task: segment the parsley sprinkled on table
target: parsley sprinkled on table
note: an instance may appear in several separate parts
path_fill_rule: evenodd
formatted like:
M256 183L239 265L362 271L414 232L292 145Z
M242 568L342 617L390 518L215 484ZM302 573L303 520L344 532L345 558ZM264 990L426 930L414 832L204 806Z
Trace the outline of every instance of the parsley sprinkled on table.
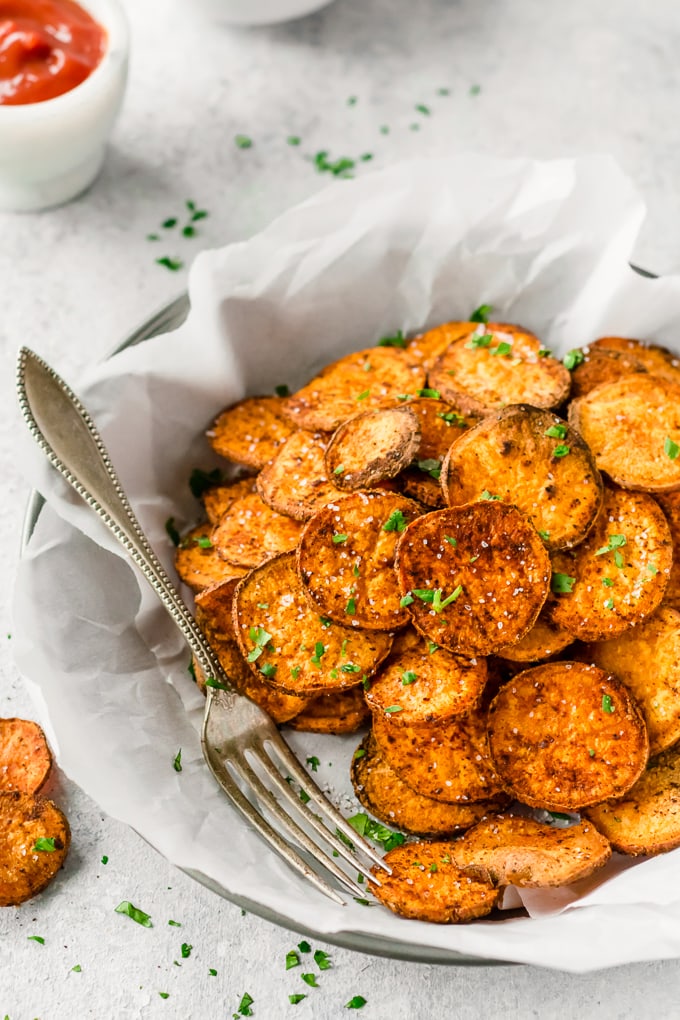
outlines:
M144 927L149 928L153 927L150 915L135 906L129 901L123 901L115 908L115 912L128 916L137 923Z

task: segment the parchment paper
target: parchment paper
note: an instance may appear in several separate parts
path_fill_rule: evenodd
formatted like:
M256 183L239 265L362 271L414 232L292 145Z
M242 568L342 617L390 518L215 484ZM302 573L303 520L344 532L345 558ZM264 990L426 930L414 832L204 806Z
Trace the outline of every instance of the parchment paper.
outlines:
M188 526L199 514L186 482L193 467L215 465L201 434L213 416L233 400L287 383L293 388L339 354L368 346L395 329L410 331L467 316L479 303L492 303L496 319L523 323L559 354L608 332L659 340L680 350L680 278L642 279L627 263L645 211L627 179L607 157L537 163L464 155L446 160L409 162L355 181L340 182L288 212L252 240L199 255L190 274L191 313L184 327L119 354L73 385L94 416L150 540L170 569L173 552L163 527L169 515ZM568 889L523 893L531 917L444 927L400 919L378 906L335 906L298 880L236 817L202 761L198 736L204 701L187 673L188 653L169 619L90 511L48 466L26 432L16 453L30 483L48 499L18 572L13 635L18 664L37 700L63 769L109 813L129 823L171 861L321 932L360 931L476 955L582 971L633 961L680 956L680 851L637 863L618 859L597 876ZM291 741L301 754L320 757L319 780L347 812L357 810L346 774L356 740L293 734ZM184 771L175 773L171 762L180 746Z

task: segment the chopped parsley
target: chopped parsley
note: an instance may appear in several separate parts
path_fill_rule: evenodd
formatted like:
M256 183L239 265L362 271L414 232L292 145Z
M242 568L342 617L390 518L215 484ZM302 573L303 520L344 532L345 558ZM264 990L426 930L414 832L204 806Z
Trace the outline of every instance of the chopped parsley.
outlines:
M363 391L356 398L357 402L362 401L366 399L370 396L370 389Z
M221 483L222 479L222 474L219 468L207 472L199 468L194 468L189 479L189 487L193 495L198 499L208 489Z
M364 756L365 756L366 752L364 748L358 748L354 753L353 755L353 759L356 760Z
M345 1004L345 1008L350 1009L361 1009L368 1002L363 996L359 995L355 995ZM361 901L366 903L368 905L366 901Z
M332 537L333 544L339 544L343 543L347 541L348 535L346 534L334 534Z
M305 939L298 944L298 950L302 953L311 953L311 946Z
M385 347L389 347L406 348L408 344L408 341L401 330L397 330L395 334L382 337L378 342L378 346Z
M431 605L434 612L440 613L449 605L457 600L463 591L462 585L458 585L448 597L442 599L442 588L413 590L413 594L422 601Z
M166 532L173 543L177 547L180 545L181 537L175 525L175 517L169 517L165 523L165 528Z
M414 683L417 679L417 675L413 670L402 671L401 678L403 685L410 685Z
M344 469L344 465L338 465L334 470L334 475L339 475L343 473Z
M173 766L174 770L178 773L182 771L182 765L181 761L182 755L182 749L180 748L177 753L173 760Z
M49 837L39 837L35 842L32 848L33 851L52 853L57 849L55 843L55 838Z
M298 954L295 950L291 950L286 954L285 965L286 970L291 969L300 965L300 960Z
M457 541L458 540L453 537L448 536L444 536L446 542L450 544L453 548L457 548Z
M156 259L155 262L171 271L176 272L183 268L184 264L182 260L176 257L165 256Z
M404 596L400 600L400 607L405 607L413 603L414 599L413 595L409 592Z
M383 845L384 849L388 851L405 842L405 837L402 833L393 831L380 823L373 820L363 811L347 819L349 823L359 835Z
M613 587L614 585L614 581L612 578L606 577L602 579L602 584L606 587Z
M35 941L41 945L45 945L45 938L40 936L34 935L33 936L29 936L28 935L27 940Z
M295 993L288 996L289 1003L294 1005L299 1003L307 997L305 993Z
M429 107L424 104L420 103L415 105L415 110L425 116L429 116L431 112Z
M313 158L313 162L316 168L319 173L327 172L337 177L345 179L353 175L349 172L356 167L356 161L348 157L340 157L335 160L329 159L329 154L328 150L320 150Z
M488 501L501 501L501 497L493 494L486 489L484 489L480 497L480 499Z
M670 437L666 437L664 443L664 453L672 460L676 460L680 452L680 445L674 442Z
M392 714L397 713L403 711L402 706L397 705L393 705L385 708L385 713Z
M176 226L178 221L177 218L172 217L167 219L161 224L164 229L170 229Z
M611 597L605 601L604 606L605 608L609 610L613 610L614 608L614 601Z
M358 101L358 97L353 95L353 96L348 97L347 101L347 105L351 107L352 106L356 105L357 101Z
M450 89L446 87L442 87L437 89L437 95L442 96L449 96L450 94Z
M73 972L79 973L83 971L81 965L77 964L71 968L72 973Z
M296 680L298 678L301 668L300 666L294 666L296 667L292 667L290 671L292 679Z
M107 855L103 855L101 859L102 866L107 864L109 859Z
M302 980L311 987L315 988L319 986L317 982L316 975L312 973L305 973L301 975Z
M341 672L346 673L353 674L361 671L361 667L357 664L351 663L346 663L341 666Z
M211 539L207 536L200 536L194 538L194 543L203 549L207 549L212 548L212 543Z
M388 519L382 527L382 530L386 532L403 532L406 528L408 523L401 510L393 510Z
M571 452L569 445L562 444L558 444L553 450L553 457L557 458L561 458L567 456Z
M439 645L432 641L428 641L428 654L432 654L439 649Z
M476 96L480 94L481 90L481 86L478 84L473 84L469 90L469 96Z
M420 471L427 474L436 480L440 479L442 465L440 461L432 458L428 458L417 462L417 466Z
M650 563L648 564L647 565L647 570L650 574L655 575L659 573L658 569L654 564Z
M471 313L469 321L478 323L487 324L493 309L490 304L482 304Z
M615 709L613 703L611 696L605 693L602 698L602 710L608 714L613 714Z
M575 349L568 352L563 359L563 363L566 368L571 371L584 362L585 358L583 353L579 350Z
M214 968L209 968L209 972L208 970L210 976L217 976L218 971Z
M270 663L266 663L260 668L260 672L266 677L273 677L277 670L277 665Z
M449 426L454 424L460 427L464 427L466 423L463 417L455 412L438 412L437 417L445 421Z
M561 440L565 438L568 430L566 425L559 424L549 427L544 434L546 437L559 439Z
M314 959L320 971L331 969L332 965L329 956L325 951L319 949L314 952Z
M135 907L130 901L123 901L115 908L115 912L126 915L142 926L148 928L153 927L151 919L149 915L140 909Z
M550 540L550 535L549 531L545 530L538 530L538 533L542 540L546 542Z
M348 601L345 608L345 613L348 615L355 615L356 611L356 599L352 596Z
M465 346L469 349L476 349L489 347L493 339L492 333L485 333L481 334L474 334Z
M625 536L621 534L613 534L608 536L607 544L596 550L594 555L599 556L606 554L611 551L615 552L614 560L617 567L621 568L623 565L623 555L618 551L621 547L625 546L627 541Z
M234 1014L238 1020L239 1016L251 1017L254 1014L250 1008L254 1001L254 999L246 992L243 996L238 1007L237 1014Z
M252 139L248 136L244 134L238 134L234 136L234 141L237 147L241 149L247 149L252 147L253 143Z
M295 135L291 135L287 137L287 144L291 146L299 146L301 143L301 138Z
M549 349L544 347L540 347L538 352L538 357L542 358L552 356L552 351Z
M230 689L228 686L218 681L214 677L209 677L205 679L205 685L214 689L229 691Z
M314 756L310 756L312 757L307 757L306 762L313 772L317 772L318 767L320 763L319 757Z
M588 753L591 758L595 756L595 749L591 748L588 748Z
M498 346L490 351L489 353L494 356L512 356L512 344L507 342L499 342Z
M441 394L439 390L430 388L425 388L416 391L418 397L424 398L441 399Z
M170 993L162 991L158 993L161 998L164 999L168 999Z
M554 594L567 594L572 592L576 579L577 578L561 573L557 572L552 574L551 583L551 589Z
M276 386L275 387L275 394L280 397L284 398L290 395L290 390L287 384L281 384Z
M181 948L181 955L184 960L190 957L193 947L192 945L186 943L182 943Z
M322 656L324 655L326 650L325 645L321 642L315 642L314 653L310 660L313 664L320 665Z
M169 920L168 923L169 926L181 927L182 926L180 922L176 922L175 920Z

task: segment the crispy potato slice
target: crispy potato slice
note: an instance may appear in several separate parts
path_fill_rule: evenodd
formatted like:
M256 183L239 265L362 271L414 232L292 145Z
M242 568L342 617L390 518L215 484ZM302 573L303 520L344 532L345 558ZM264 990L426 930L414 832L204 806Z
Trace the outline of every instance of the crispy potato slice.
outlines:
M421 361L428 370L434 365L441 354L455 341L462 338L466 339L475 331L480 328L480 324L476 322L464 321L451 321L438 326L414 337L408 343L409 354Z
M421 511L417 504L400 494L373 490L347 495L316 513L305 526L297 552L298 571L305 591L311 603L330 618L345 625L373 630L389 630L406 625L409 619L408 611L401 606L394 566L395 550L400 533Z
M37 793L49 776L52 765L52 756L43 731L39 725L33 721L15 718L0 719L0 792L18 792L28 794Z
M414 393L425 386L425 371L408 351L389 347L376 347L350 354L327 366L303 388L283 402L284 413L299 428L332 432L346 419L361 411L393 405L400 394Z
M257 489L263 501L274 510L297 521L305 521L315 512L339 496L335 483L327 477L324 457L329 439L321 434L298 430L292 434L282 447L274 460L261 471L257 478Z
M272 555L293 550L297 546L302 528L298 522L278 513L263 502L258 493L250 493L234 502L211 532L211 540L218 555L228 563L240 567L251 568L258 565Z
M478 499L486 492L516 506L527 515L550 549L569 548L581 542L594 523L602 503L602 481L591 453L577 432L551 412L522 404L508 407L489 416L459 437L452 445L442 467L441 484L447 503L451 506L460 506Z
M439 507L445 505L439 480L442 463L451 445L465 429L478 420L476 415L465 415L454 405L431 396L410 400L406 406L419 418L421 438L414 465L404 471L400 477L404 493L431 507Z
M646 766L649 744L644 720L635 700L621 681L596 667L577 662L554 662L534 667L517 675L503 686L490 705L488 721L489 746L494 765L506 789L525 804L553 811L574 811L624 793L636 782Z
M600 338L588 346L592 349L603 349L609 351L616 351L633 357L640 361L650 373L675 383L680 383L680 360L677 354L665 347L640 341L635 339L609 336Z
M326 473L342 491L354 491L372 486L382 480L396 477L415 458L420 442L420 425L417 417L408 406L399 406L361 413L345 421L334 433L325 454Z
M272 687L285 693L305 697L354 686L361 680L372 675L389 652L393 640L389 634L354 630L321 617L310 606L298 576L293 554L283 554L268 561L252 571L240 582L236 590L233 610L234 624L240 649L255 674L263 676Z
M251 493L255 492L255 480L251 478L246 478L238 481L216 486L206 489L201 498L208 520L213 525L217 524L224 515L237 501Z
M558 828L527 818L505 814L486 818L468 831L452 845L452 856L458 867L474 869L475 874L485 873L494 886L513 885L517 887L551 887L567 885L587 877L607 862L611 855L611 847L607 839L599 833L593 824L583 820L571 826Z
M465 873L453 863L452 854L454 844L447 841L404 844L389 851L384 859L391 869L390 876L375 865L372 870L381 885L372 884L371 890L377 899L396 914L408 918L442 924L466 922L485 916L497 905L501 892L486 881Z
M412 522L400 538L397 554L397 568L403 601L407 601L414 625L429 639L459 654L469 657L489 655L525 635L535 622L549 592L550 560L541 538L525 516L516 507L492 500L432 512Z
M558 596L550 604L550 616L555 623L586 642L613 638L642 621L659 606L663 598L672 563L672 543L667 523L658 505L649 495L606 487L602 509L593 528L584 542L574 550L554 553L552 589Z
M70 829L67 819L58 807L51 801L27 793L11 792L0 794L0 906L18 906L43 890L62 867L70 845ZM34 849L38 839L54 839L54 851Z
M275 457L280 448L292 432L293 427L282 411L283 399L276 396L248 397L220 413L206 435L211 446L218 454L235 463L259 470Z
M421 795L413 790L395 773L382 756L373 735L369 732L354 754L351 767L351 777L357 799L374 816L387 825L395 826L408 833L425 837L435 838L462 831L475 824L488 813L494 813L502 808L509 799L501 795L493 800L452 804Z
M544 607L535 624L525 635L522 639L499 650L498 655L502 658L515 663L535 663L558 654L570 645L574 640L573 635L564 628L555 623Z
M399 706L400 711L390 714L394 724L411 726L432 723L444 723L456 716L464 715L478 705L487 677L486 659L467 659L453 654L418 635L418 643L404 652L394 651L366 690L366 699L373 713L379 714Z
M664 752L650 762L646 770L638 781L622 799L609 801L589 808L586 815L602 834L609 840L614 850L632 856L657 854L666 852L680 846L680 746Z
M408 786L422 795L450 803L464 803L485 800L495 797L503 790L490 758L486 730L486 713L474 710L466 716L457 718L445 724L412 727L395 724L388 713L373 716L373 735L383 758Z
M570 375L562 363L550 355L542 356L539 352L544 350L538 338L518 326L498 323L478 326L467 335L455 340L440 356L428 373L428 385L440 392L442 397L461 407L464 412L488 414L509 404L526 403L539 408L555 408L566 400L570 387Z
M190 530L183 538L175 554L175 569L181 580L196 593L221 581L242 576L245 571L221 558L211 540L212 526L208 524L202 524Z
M293 729L301 731L331 734L346 734L354 732L362 726L371 715L363 693L363 687L359 685L345 690L333 692L313 698L301 712L289 721L288 725Z
M638 491L663 492L680 488L680 386L652 374L623 377L615 382L602 385L570 404L569 421L581 434L591 449L598 467L620 486Z
M584 396L599 385L613 382L623 377L647 372L645 365L631 353L595 346L587 346L579 352L584 359L571 371L571 398L575 399Z
M656 498L662 509L669 525L673 547L673 561L664 596L664 602L674 608L680 610L680 490L670 493L658 494Z
M633 693L645 718L650 742L650 754L654 755L680 741L680 611L662 605L658 611L638 626L611 640L593 643L586 646L583 652L586 661L592 662L605 671L615 674Z

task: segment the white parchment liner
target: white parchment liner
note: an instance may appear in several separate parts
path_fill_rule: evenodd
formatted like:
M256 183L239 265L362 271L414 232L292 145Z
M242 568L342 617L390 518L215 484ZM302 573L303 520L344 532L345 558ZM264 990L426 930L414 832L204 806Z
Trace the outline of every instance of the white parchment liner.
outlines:
M270 392L276 384L300 385L316 369L343 353L369 346L384 334L464 318L482 301L493 304L495 319L523 323L558 353L607 333L657 339L680 349L680 278L643 279L629 268L628 259L645 211L629 182L608 157L538 163L465 155L446 160L409 162L355 181L339 182L284 215L251 240L198 256L190 276L191 315L180 330L127 350L91 372L76 388L98 424L142 523L168 568L173 559L163 524L171 514L182 525L195 520L198 507L185 484L193 466L214 466L201 432L220 409L247 393ZM235 816L203 764L198 737L203 701L187 673L188 653L170 621L94 516L48 466L26 432L17 439L18 456L30 483L48 499L18 572L13 635L18 664L37 700L63 769L109 813L129 823L175 864L197 870L214 882L319 932L358 931L481 956L583 971L638 960L680 956L680 851L632 865L621 858L595 877L569 889L524 893L532 917L443 927L400 919L378 906L335 907L294 876ZM295 748L322 759L318 777L344 809L353 810L347 767L356 740L295 735ZM183 772L174 772L171 761L181 745Z

